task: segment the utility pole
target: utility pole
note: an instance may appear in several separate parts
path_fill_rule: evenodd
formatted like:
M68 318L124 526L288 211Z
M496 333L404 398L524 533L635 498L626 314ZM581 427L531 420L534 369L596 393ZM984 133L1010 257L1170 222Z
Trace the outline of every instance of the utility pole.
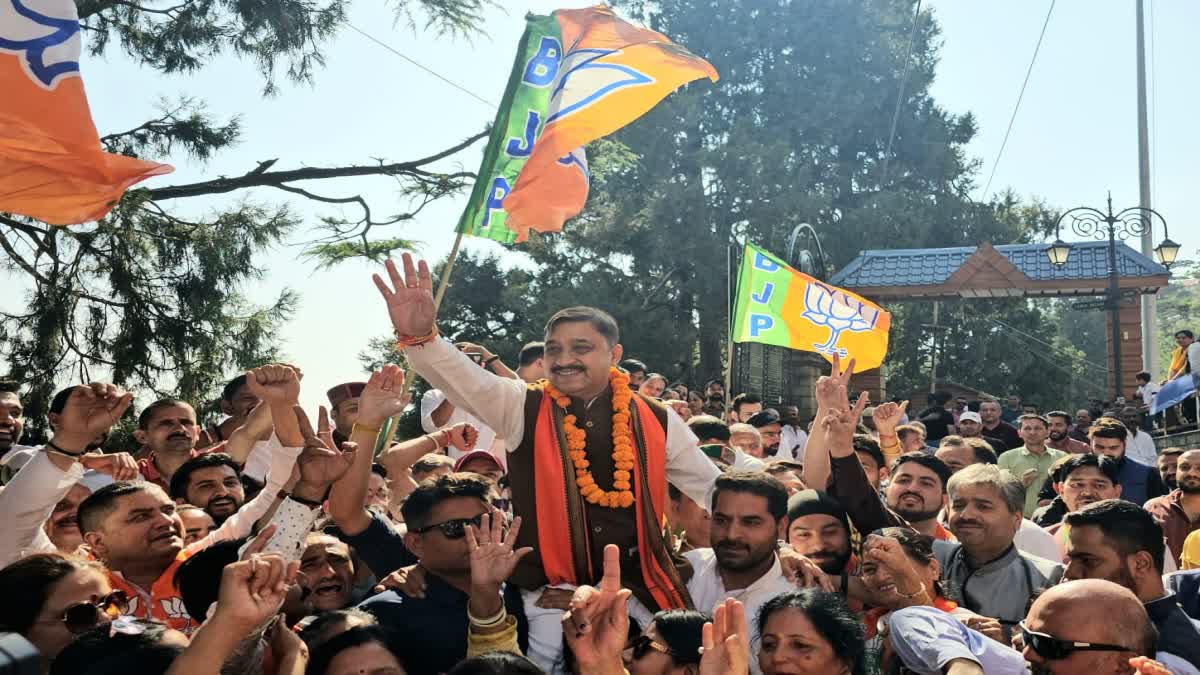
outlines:
M940 301L935 301L933 307L933 324L923 324L922 327L931 331L932 335L932 341L930 393L936 393L938 376L937 372L938 364L938 338L940 333L948 329L948 326L944 326L939 324L940 308Z
M1142 209L1151 209L1150 174L1148 127L1144 17L1144 0L1136 0L1136 36L1138 149L1139 205ZM1142 368L1151 373L1152 378L1158 378L1158 340L1157 299L1155 295L1149 294L1141 297L1142 357ZM1140 237L1141 253L1151 258L1154 246L1152 227L1147 227Z

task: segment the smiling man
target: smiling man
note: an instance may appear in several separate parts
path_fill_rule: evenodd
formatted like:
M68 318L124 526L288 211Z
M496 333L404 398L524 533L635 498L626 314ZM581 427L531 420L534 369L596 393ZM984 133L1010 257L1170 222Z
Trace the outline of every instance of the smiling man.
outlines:
M630 391L628 376L616 368L624 356L617 323L607 312L589 307L573 307L556 312L546 323L544 361L548 382L530 385L490 373L439 337L428 264L403 255L403 274L390 259L387 263L388 282L377 274L373 279L385 302L395 333L412 369L445 394L450 402L478 417L506 441L514 513L524 521L516 546L531 546L534 551L519 562L511 580L525 592L526 610L534 637L545 635L548 641L531 640L530 657L545 668L552 667L561 654L561 611L535 606L545 585L597 584L603 574L599 566L606 544L616 544L621 551L622 580L637 600L630 611L646 616L654 611L688 606L687 592L678 569L662 539L667 480L699 504L709 504L708 494L719 471L700 450L695 435L671 408Z
M24 426L24 411L22 403L13 383L3 382L0 386L0 465L7 465L11 452L25 447L18 445ZM0 484L6 482L8 471L0 471Z
M245 501L245 493L240 477L240 467L225 453L207 453L191 459L179 467L171 478L169 494L179 504L190 504L202 508L218 525L238 511Z

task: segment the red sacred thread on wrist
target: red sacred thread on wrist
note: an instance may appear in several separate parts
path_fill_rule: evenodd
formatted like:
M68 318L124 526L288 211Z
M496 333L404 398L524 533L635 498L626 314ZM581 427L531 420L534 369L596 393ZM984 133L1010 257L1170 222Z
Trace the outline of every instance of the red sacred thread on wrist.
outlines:
M396 348L399 350L403 350L409 347L421 346L435 339L439 336L438 328L435 324L429 333L423 336L413 336L397 335Z

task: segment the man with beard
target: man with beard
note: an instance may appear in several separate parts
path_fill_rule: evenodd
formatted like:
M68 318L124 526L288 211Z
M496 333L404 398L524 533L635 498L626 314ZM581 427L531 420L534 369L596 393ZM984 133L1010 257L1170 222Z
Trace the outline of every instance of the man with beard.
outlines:
M1141 415L1134 406L1126 406L1119 411L1121 422L1125 425L1129 433L1126 443L1126 453L1129 458L1148 466L1155 467L1157 459L1157 450L1151 435L1141 429L1142 423Z
M1176 479L1178 462L1179 458L1184 452L1184 448L1176 446L1164 449L1159 455L1157 461L1157 466L1160 477L1166 487L1170 490L1174 490L1178 487Z
M807 489L799 492L788 499L787 506L788 527L786 539L795 551L816 563L824 573L831 575L856 574L858 564L852 553L848 513L840 502L829 494L812 489Z
M731 403L728 417L730 424L737 423L745 423L754 416L763 411L764 407L760 396L750 393L741 393L734 397Z
M769 461L780 460L792 460L791 456L783 456L779 454L782 437L782 426L779 414L775 410L767 409L757 413L747 419L746 423L757 429L762 439L763 451L763 458Z
M1038 526L1045 528L1052 534L1058 535L1063 517L1088 504L1109 499L1119 499L1121 495L1116 462L1106 456L1088 454L1067 456L1054 472L1053 487L1057 495L1051 503L1038 509L1032 519Z
M1049 436L1045 443L1047 447L1070 454L1083 454L1090 453L1091 449L1088 443L1079 441L1070 436L1071 424L1071 416L1066 411L1050 411L1046 416L1049 422Z
M1145 504L1145 508L1162 527L1166 535L1167 544L1176 563L1180 563L1185 541L1190 533L1200 528L1200 450L1189 450L1179 456L1175 479L1179 487L1168 495L1149 500Z
M189 460L179 467L171 478L169 494L178 504L190 504L201 507L219 525L236 512L246 500L238 466L226 453L205 453Z
M787 531L787 490L779 480L767 474L743 471L734 471L718 477L715 482L712 500L710 534L713 548L688 551L684 555L691 563L695 573L686 585L696 607L712 607L727 598L737 599L744 605L747 616L756 616L762 604L775 596L796 589L785 577L776 552L777 541L784 537ZM751 627L749 637L752 644L757 642L757 631ZM751 673L762 672L752 666Z
M1200 668L1200 632L1177 603L1175 594L1167 591L1163 582L1165 549L1162 530L1149 513L1133 504L1119 499L1110 499L1092 503L1066 516L1065 523L1069 528L1064 581L1079 579L1104 579L1130 589L1143 604L1159 633L1158 651L1168 653L1183 659L1196 668Z
M947 504L946 484L952 476L950 468L938 458L919 452L904 454L891 466L891 478L885 492L887 506L916 530L936 540L949 540L954 537L939 523L938 516Z
M1164 496L1169 492L1158 474L1157 469L1132 460L1126 454L1127 429L1123 423L1113 418L1100 417L1090 430L1093 452L1111 457L1118 462L1119 482L1122 488L1122 498L1139 505L1144 504L1153 498Z
M1001 405L994 399L983 399L980 404L979 414L982 422L980 429L980 435L990 442L999 455L1003 455L1006 451L1022 446L1022 441L1017 430L1013 425L1001 419ZM968 435L964 431L964 436Z
M1070 437L1081 442L1090 443L1089 431L1093 423L1094 417L1089 409L1084 408L1076 411L1073 425L1069 433Z
M1058 582L1062 573L1062 565L1023 553L1013 543L1023 520L1024 490L1020 482L1009 473L993 465L977 464L968 467L953 475L947 485L949 497L948 520L950 529L959 542L934 541L934 550L942 569L946 597L983 616L999 620L1008 633L1024 617L1030 600L1043 590Z

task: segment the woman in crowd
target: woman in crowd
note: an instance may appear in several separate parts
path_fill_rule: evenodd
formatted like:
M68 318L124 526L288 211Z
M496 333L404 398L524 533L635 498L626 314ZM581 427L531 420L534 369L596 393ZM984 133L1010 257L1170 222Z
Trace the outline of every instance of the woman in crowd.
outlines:
M385 635L382 629L376 625L354 627L332 637L313 650L304 675L349 675L359 673L370 673L374 675L405 675L405 671L396 656L387 648Z
M693 675L697 673L701 658L702 632L703 625L710 620L705 614L692 610L668 610L657 613L643 632L632 640L624 653L625 666L630 675Z
M668 382L666 377L658 373L650 373L644 380L639 387L639 393L650 398L660 398L667 386Z
M42 655L44 672L66 646L79 635L101 624L106 624L127 611L127 600L121 592L113 592L103 566L98 563L59 554L39 554L26 557L0 570L0 596L5 599L0 605L0 630L18 633L28 639Z
M693 391L688 393L686 400L691 411L692 415L700 415L704 413L704 409L705 401L702 395L698 391Z
M758 654L759 665L764 675L865 675L867 671L864 656L864 627L839 596L809 588L777 596L767 601L761 608L758 619L760 642Z

